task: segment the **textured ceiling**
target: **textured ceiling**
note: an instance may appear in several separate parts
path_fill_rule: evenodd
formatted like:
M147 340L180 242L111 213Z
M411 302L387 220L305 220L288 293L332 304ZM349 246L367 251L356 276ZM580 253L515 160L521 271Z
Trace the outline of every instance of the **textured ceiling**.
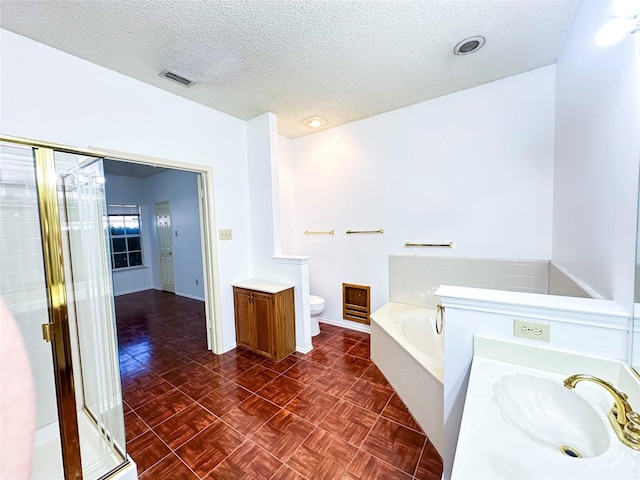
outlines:
M269 111L277 114L280 134L293 138L416 103L554 63L570 24L578 0L446 0L442 1L408 0L325 1L235 0L230 1L166 0L55 0L17 1L1 0L0 25L9 30L244 120ZM473 55L453 56L452 50L459 41L474 34L486 37L486 45ZM199 82L188 89L159 76L166 67ZM328 120L326 126L313 130L299 122L317 114Z

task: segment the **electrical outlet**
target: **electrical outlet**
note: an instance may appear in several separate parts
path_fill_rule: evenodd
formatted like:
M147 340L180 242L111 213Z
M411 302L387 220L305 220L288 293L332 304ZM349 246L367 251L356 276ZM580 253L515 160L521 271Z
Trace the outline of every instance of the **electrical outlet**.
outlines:
M550 341L550 325L548 324L537 323L528 321L514 319L513 328L514 326L514 336L548 342Z
M230 229L220 229L219 232L219 239L222 240L232 240L232 230Z
M195 285L199 285L199 279L196 278L195 281Z

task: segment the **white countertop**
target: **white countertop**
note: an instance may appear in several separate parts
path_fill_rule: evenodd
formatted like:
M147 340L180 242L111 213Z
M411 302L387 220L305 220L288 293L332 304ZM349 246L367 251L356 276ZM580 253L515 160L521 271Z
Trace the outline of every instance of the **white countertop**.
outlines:
M232 286L247 289L258 291L266 293L278 293L282 291L287 290L294 287L293 284L271 281L272 280L256 279L249 279L238 282L232 283Z
M481 337L480 347L476 338L476 346L470 376L451 479L567 479L571 478L588 479L640 479L640 453L625 446L618 440L606 417L613 402L612 397L602 388L587 382L580 383L573 392L588 401L596 411L602 413L609 437L609 448L603 453L594 457L577 459L560 454L546 445L538 443L505 419L494 397L493 385L507 375L526 374L548 379L561 384L566 377L572 374L583 373L595 375L611 382L622 391L629 394L630 405L638 411L640 407L638 395L640 385L626 366L619 362L582 356L546 348L528 347L522 356L523 361L518 361L517 354L523 346ZM486 354L490 351L493 358L478 355L478 352ZM542 368L534 368L539 358Z

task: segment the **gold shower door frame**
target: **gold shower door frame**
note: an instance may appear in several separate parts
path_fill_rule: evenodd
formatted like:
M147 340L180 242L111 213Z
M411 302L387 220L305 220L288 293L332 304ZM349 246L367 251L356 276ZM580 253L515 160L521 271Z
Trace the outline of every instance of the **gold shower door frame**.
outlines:
M72 352L63 256L63 246L57 194L57 179L54 160L54 150L49 148L34 147L36 174L44 264L50 323L43 325L43 334L46 340L51 342L52 348L63 465L66 480L79 480L83 479L72 359Z

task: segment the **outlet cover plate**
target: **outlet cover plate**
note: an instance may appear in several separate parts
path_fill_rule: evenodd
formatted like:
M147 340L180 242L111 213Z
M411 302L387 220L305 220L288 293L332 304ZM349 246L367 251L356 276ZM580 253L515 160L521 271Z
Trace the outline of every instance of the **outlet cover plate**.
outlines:
M513 335L516 337L524 338L541 341L548 342L550 341L550 325L548 324L534 322L530 321L514 319L513 328L514 328Z

